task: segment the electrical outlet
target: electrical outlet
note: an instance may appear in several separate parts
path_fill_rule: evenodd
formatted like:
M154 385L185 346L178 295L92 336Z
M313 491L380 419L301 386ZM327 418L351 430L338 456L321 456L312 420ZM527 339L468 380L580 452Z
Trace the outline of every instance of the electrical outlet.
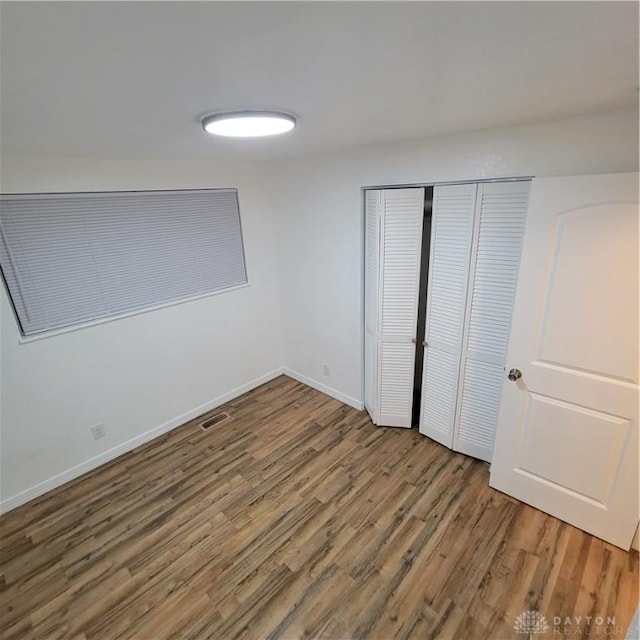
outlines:
M323 375L328 376L330 376L330 368L329 364L323 364L322 367Z
M96 440L100 439L106 436L105 428L103 424L97 424L90 427L90 430L95 441Z

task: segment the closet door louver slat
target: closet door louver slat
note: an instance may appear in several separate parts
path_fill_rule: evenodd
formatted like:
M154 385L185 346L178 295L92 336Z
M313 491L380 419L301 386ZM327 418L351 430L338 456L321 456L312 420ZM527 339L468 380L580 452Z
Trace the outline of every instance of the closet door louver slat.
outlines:
M456 450L491 462L501 394L505 378L504 371L525 221L530 182L484 183L479 186L479 207L476 214L475 235L468 291L467 329L464 337L459 390L460 397L454 444Z
M364 373L365 407L374 423L378 423L378 349L377 340L379 305L378 299L380 238L379 229L380 210L382 201L382 195L380 191L368 190L365 194L365 298L364 306L365 326L365 362Z
M423 372L420 426L420 432L448 447L452 447L458 388L460 359L466 305L468 277L477 184L435 186L434 195L425 334L426 342Z
M415 345L411 342L416 333L422 227L424 211L424 189L420 188L386 190L382 191L381 243L380 295L381 301L379 367L379 425L411 428L411 423Z

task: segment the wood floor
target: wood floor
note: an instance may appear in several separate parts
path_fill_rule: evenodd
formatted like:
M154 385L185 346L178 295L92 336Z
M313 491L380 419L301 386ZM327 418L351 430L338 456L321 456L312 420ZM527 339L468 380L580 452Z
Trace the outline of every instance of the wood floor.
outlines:
M153 639L168 638L331 639L528 638L514 630L514 620L525 610L540 610L550 629L535 638L623 638L638 601L638 554L622 551L489 488L486 464L453 453L410 430L375 428L364 414L283 376L224 406L232 418L204 432L192 422L92 473L0 518L3 551L0 560L1 638ZM606 629L595 617L615 618ZM561 628L554 628L554 615L563 618Z

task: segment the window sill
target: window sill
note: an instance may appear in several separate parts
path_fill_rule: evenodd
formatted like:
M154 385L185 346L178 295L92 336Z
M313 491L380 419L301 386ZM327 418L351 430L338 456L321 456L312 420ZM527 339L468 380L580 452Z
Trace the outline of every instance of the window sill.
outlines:
M228 288L183 299L169 302L142 309L124 313L117 315L85 322L83 323L27 336L21 336L18 340L19 344L27 344L81 330L127 318L191 302L202 299L236 291L249 287L251 283L247 283Z

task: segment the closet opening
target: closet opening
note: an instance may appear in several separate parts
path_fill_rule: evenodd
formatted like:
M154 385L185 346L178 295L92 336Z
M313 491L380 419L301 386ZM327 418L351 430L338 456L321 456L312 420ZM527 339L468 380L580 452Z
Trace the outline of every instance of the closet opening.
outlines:
M419 427L421 404L424 355L425 325L426 315L430 250L431 244L432 211L433 207L433 186L429 186L425 188L421 248L421 256L419 278L418 307L416 335L414 373L412 414L411 423L412 428Z
M374 425L384 427L419 428L420 433L449 448L486 461L492 460L494 437L505 377L506 354L527 208L530 180L506 180L454 183L426 186L365 189L364 360L364 403Z

